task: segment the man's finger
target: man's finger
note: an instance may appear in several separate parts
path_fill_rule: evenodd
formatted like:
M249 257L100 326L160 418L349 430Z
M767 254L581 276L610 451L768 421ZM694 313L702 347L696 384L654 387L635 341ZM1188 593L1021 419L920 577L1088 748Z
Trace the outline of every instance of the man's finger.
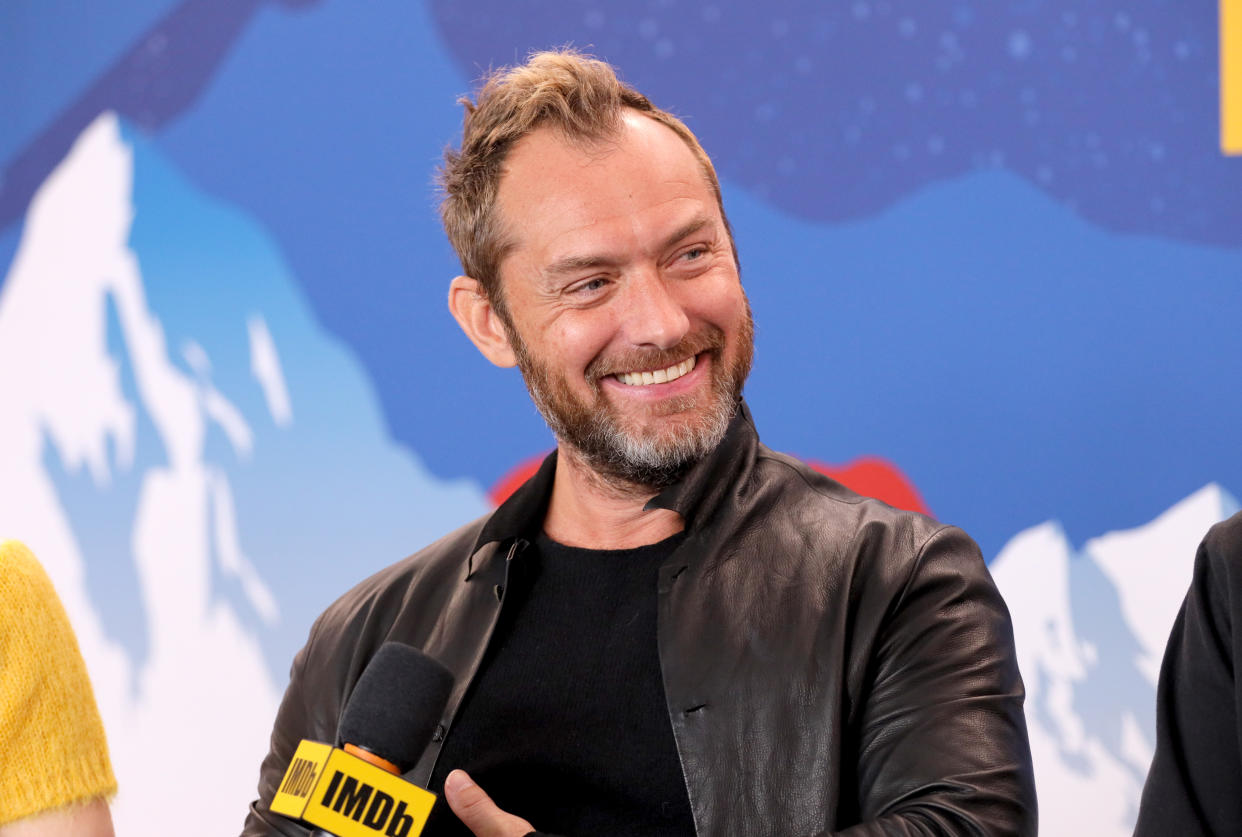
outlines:
M482 789L463 770L454 770L445 779L445 798L452 810L476 837L524 837L534 831L533 827L525 820L501 810Z

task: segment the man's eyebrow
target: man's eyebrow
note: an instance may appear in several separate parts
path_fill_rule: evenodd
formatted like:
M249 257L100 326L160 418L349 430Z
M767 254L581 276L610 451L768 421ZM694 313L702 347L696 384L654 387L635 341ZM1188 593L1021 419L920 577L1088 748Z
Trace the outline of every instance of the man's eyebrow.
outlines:
M544 269L544 275L555 277L601 267L616 266L622 259L606 255L571 255L556 261ZM659 250L663 251L669 249L685 238L711 225L712 218L703 214L689 220L662 241Z
M563 258L546 267L543 272L548 276L555 277L604 266L611 266L617 263L616 259L602 255L578 255Z
M690 219L662 242L661 251L669 249L684 239L704 229L712 224L712 218L705 215L700 215Z

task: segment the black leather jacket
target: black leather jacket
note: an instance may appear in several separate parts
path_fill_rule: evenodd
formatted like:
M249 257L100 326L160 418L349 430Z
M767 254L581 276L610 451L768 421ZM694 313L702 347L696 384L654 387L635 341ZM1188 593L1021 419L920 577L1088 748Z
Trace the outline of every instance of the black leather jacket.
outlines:
M797 461L762 447L744 404L719 449L648 505L679 511L689 534L659 573L658 645L669 712L698 835L1034 835L1037 804L1009 616L975 544L961 531L856 495ZM436 738L407 778L422 785L429 779L444 736L484 654L502 606L507 569L542 523L555 467L551 456L538 474L497 510L359 584L322 614L295 660L243 835L306 835L305 830L266 809L300 738L335 742L339 715L368 659L385 640L396 640L420 647L455 673L457 682Z

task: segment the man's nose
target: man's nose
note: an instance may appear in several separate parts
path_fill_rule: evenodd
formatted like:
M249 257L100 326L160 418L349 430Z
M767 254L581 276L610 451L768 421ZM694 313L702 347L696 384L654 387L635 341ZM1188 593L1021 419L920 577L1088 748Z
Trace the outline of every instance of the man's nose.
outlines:
M622 314L624 334L630 343L637 346L653 346L660 349L667 349L676 346L688 333L690 326L689 318L682 303L677 294L677 280L670 280L661 276L657 270L649 270L632 278L627 289L627 303Z

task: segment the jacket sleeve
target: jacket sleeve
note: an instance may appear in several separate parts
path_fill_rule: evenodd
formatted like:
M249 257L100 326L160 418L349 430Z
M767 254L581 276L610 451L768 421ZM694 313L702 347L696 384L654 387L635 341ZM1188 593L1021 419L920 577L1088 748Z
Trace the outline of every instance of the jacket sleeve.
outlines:
M258 786L258 798L251 803L241 837L306 837L312 833L310 828L273 812L268 807L300 741L305 738L334 744L341 698L336 694L317 694L314 701L308 701L305 693L306 673L322 666L324 661L316 661L314 648L319 622L312 629L307 644L296 655L291 668L289 684L277 713L270 741L270 750L261 765Z
M855 716L858 748L858 824L837 833L842 837L876 837L888 835L1034 835L1038 826L1032 764L1023 709L1024 691L1017 665L1009 614L974 542L957 528L943 527L934 532L921 547L908 577L889 608L872 648L870 685Z
M1242 816L1242 759L1239 755L1238 709L1242 699L1235 674L1241 640L1242 621L1233 618L1242 606L1242 513L1213 528L1198 549L1191 585L1172 629L1160 671L1157 694L1155 754L1142 794L1135 837L1175 834L1187 836L1236 833Z

